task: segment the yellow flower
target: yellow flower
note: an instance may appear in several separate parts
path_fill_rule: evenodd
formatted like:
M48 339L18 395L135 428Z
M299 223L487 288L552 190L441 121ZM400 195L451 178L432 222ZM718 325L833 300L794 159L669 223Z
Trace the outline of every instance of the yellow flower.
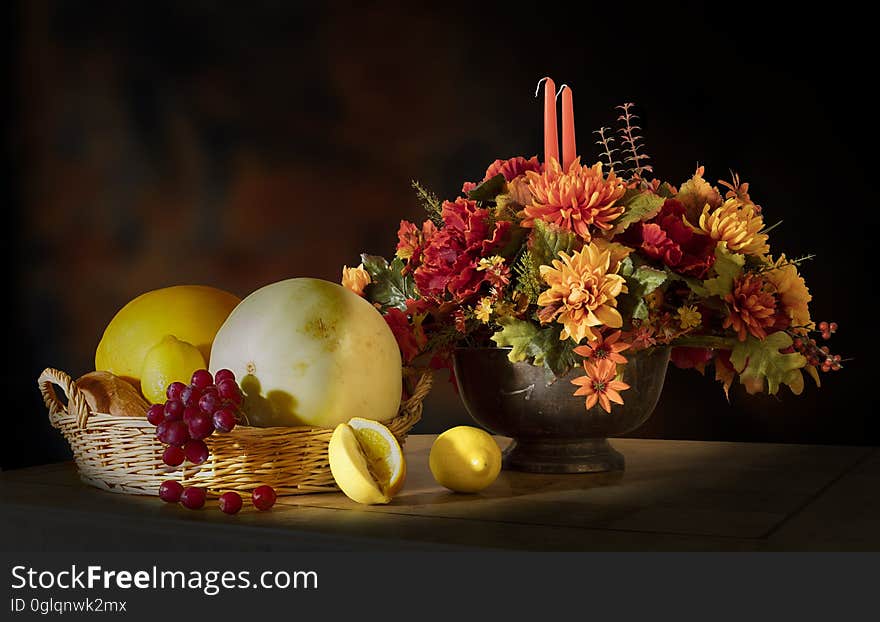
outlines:
M500 269L504 264L504 258L497 255L495 255L488 258L481 258L477 266L477 271L495 270Z
M611 250L602 251L597 245L591 243L570 256L564 252L560 253L560 259L552 261L552 266L540 265L540 274L550 288L540 294L537 303L541 308L537 316L544 324L555 320L563 325L560 339L571 338L578 343L586 337L593 342L600 334L592 329L600 325L619 329L622 325L622 317L616 308L618 294L626 291L624 278L609 269L611 258Z
M749 255L763 256L770 250L767 243L768 235L759 232L764 228L763 218L754 204L745 202L737 198L729 198L715 210L708 205L705 206L699 219L700 228L708 234L713 240L726 242L728 247L731 251Z
M474 310L476 318L485 324L489 322L492 312L492 298L487 296L482 298L478 303Z
M702 321L702 316L700 312L693 306L682 306L677 310L679 322L682 330L686 331L692 328L695 328L701 325Z
M808 305L812 298L803 278L798 273L796 265L789 262L783 253L774 264L772 269L767 270L764 274L765 279L773 285L784 312L791 321L791 327L807 329L812 327L813 323L810 317Z
M351 268L347 266L343 266L342 273L342 285L358 295L363 296L365 287L371 283L371 278L368 272L364 268L361 263L357 268Z

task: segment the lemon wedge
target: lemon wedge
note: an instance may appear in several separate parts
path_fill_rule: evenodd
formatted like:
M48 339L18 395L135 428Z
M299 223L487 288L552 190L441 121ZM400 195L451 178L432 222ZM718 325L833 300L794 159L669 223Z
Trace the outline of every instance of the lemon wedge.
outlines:
M339 488L352 500L364 504L387 504L403 485L406 473L406 465L401 447L391 431L379 422L362 418L353 418L347 423L339 424L334 430L329 444L328 453L331 472Z

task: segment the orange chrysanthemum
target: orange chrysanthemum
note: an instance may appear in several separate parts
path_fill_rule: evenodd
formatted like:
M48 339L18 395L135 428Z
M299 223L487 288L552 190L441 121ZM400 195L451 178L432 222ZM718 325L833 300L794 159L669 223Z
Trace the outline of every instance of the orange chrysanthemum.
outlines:
M364 268L362 263L358 267L352 268L347 266L343 266L341 284L348 289L360 296L364 296L364 290L371 282L371 278L368 272Z
M575 232L588 242L592 239L591 228L606 230L613 228L611 222L622 214L625 208L615 205L625 192L625 184L611 172L607 178L603 176L601 162L591 167L581 165L579 159L575 159L567 171L563 171L558 161L552 158L542 173L527 170L526 175L530 183L531 201L525 208L522 226L530 227L536 218Z
M598 402L605 411L611 413L611 402L623 405L624 401L618 392L631 388L628 384L616 379L617 373L617 365L612 361L607 359L595 363L588 361L584 361L584 367L586 375L572 379L571 383L580 386L573 395L578 396L586 396L586 407L589 411Z
M764 277L775 289L776 296L788 321L788 325L801 329L807 329L813 326L808 306L812 298L803 278L798 272L796 265L789 262L783 253L773 265L774 267L764 272Z
M767 334L765 329L772 327L775 323L776 307L776 300L766 282L760 275L749 273L737 279L734 283L733 291L725 296L725 300L728 304L728 314L722 323L725 328L731 327L737 332L739 341L745 341L748 333L759 339L765 339Z
M625 364L628 360L619 353L630 348L630 344L624 342L620 342L621 332L618 330L607 336L581 346L574 348L574 352L579 355L592 362L599 362L605 360L609 360L616 363Z
M604 325L613 328L621 328L623 319L616 308L618 295L626 290L624 278L610 268L611 250L602 251L597 245L591 243L584 246L582 250L571 255L560 253L560 259L552 261L552 266L540 265L540 274L550 288L540 294L537 303L541 308L537 314L542 323L548 323L555 320L564 326L560 338L564 340L570 337L578 343L585 337L592 341L600 336L593 328Z
M755 205L736 198L728 198L719 208L712 209L708 204L704 207L699 220L700 228L708 234L713 240L726 242L728 247L731 251L749 255L763 256L770 250L767 243L768 235L760 232L764 227L763 218Z

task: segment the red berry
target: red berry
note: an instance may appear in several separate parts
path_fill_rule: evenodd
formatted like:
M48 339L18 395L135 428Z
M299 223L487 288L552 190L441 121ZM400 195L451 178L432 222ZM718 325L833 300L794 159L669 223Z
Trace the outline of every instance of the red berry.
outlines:
M219 506L221 511L228 514L235 514L241 510L243 503L241 496L237 492L232 491L222 494L219 498Z
M186 388L185 384L181 382L174 382L167 386L166 392L167 400L179 400L181 396L182 391Z
M821 352L827 355L830 353L830 350L828 346L822 346L820 349Z
M201 410L209 415L213 415L220 406L221 401L217 394L205 392L199 400L199 407Z
M827 372L831 371L831 369L832 365L830 361L827 360L822 363L821 368L822 372Z
M201 464L207 460L209 456L209 451L207 446L202 440L192 439L185 444L182 451L184 452L186 458L190 463L197 464Z
M275 503L277 496L273 488L267 485L262 485L253 490L252 495L252 500L253 504L258 510L265 511L270 509Z
M165 418L170 421L176 421L182 419L184 411L184 404L178 400L170 400L165 403L164 409L165 413Z
M823 332L828 330L829 326L828 322L824 321L821 321L818 325L818 329Z
M197 407L202 394L201 390L192 386L188 386L182 390L180 398L185 407Z
M793 344L796 349L800 349L803 345L803 341L800 337L796 337L793 341Z
M182 447L186 441L188 441L190 437L187 425L181 421L167 421L162 423L167 425L164 443L179 447Z
M174 467L181 465L184 461L186 455L183 449L172 445L169 445L163 453L163 461L166 465Z
M183 489L180 500L183 505L189 509L199 509L204 506L206 498L206 493L205 489L196 487L188 487Z
M217 371L214 375L214 379L215 383L219 386L222 382L226 380L230 380L235 381L235 375L231 370L227 369L222 369Z
M204 412L200 412L192 416L187 426L190 437L197 440L206 438L214 432L214 426L212 416Z
M150 406L147 412L147 419L152 425L157 426L165 419L165 410L164 405L160 404L154 404Z
M824 340L829 340L831 337L831 333L827 331L825 333L824 331L821 335Z
M236 426L236 418L234 413L228 409L224 408L216 411L213 417L213 424L216 430L220 432L229 432Z
M829 329L831 333L836 333L838 328L838 324L835 322L831 322L829 325Z
M213 384L214 380L209 371L204 369L201 369L194 372L191 379L191 385L201 390L203 390Z
M178 482L174 480L167 480L160 485L159 492L159 497L164 501L170 503L176 503L181 499L181 495L183 491L183 486Z

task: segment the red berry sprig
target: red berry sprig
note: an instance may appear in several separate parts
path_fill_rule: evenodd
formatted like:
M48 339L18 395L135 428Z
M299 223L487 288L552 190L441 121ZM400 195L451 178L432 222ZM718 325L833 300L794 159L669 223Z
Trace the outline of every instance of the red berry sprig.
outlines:
M815 339L804 336L795 336L792 344L795 350L805 357L809 365L816 367L824 372L837 371L842 368L842 359L840 355L832 354L828 346L819 346ZM838 331L838 323L822 321L818 323L817 328L823 340L828 340Z

